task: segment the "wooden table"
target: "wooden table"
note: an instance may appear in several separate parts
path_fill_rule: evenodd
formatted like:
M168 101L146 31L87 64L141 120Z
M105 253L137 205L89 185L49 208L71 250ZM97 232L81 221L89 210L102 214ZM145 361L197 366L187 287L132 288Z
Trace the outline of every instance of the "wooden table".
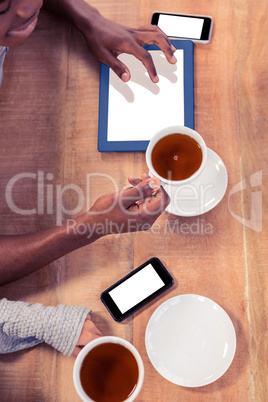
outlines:
M145 367L145 382L137 401L244 401L265 401L267 397L267 319L268 297L267 266L267 190L264 186L267 175L267 65L267 27L265 23L268 9L266 0L254 2L248 0L204 1L183 0L179 2L154 0L145 2L140 0L94 1L90 3L107 17L128 26L140 26L150 22L151 14L157 10L211 15L214 20L214 31L210 45L195 45L195 128L204 138L208 146L217 152L226 164L229 180L227 192L221 203L214 209L200 217L182 218L164 213L149 232L106 237L83 249L75 251L24 279L0 288L1 297L49 305L62 303L88 306L93 312L93 319L103 333L121 336L134 344L142 355ZM36 31L23 46L10 50L5 63L5 79L0 93L1 213L1 234L16 234L38 231L56 224L56 191L71 183L78 185L86 195L88 173L98 173L89 183L90 194L89 205L101 194L113 190L113 183L104 176L111 175L120 189L124 187L128 174L139 176L146 170L144 153L98 153L97 147L99 64L89 52L82 36L68 24L42 11ZM146 353L144 339L146 325L153 311L165 300L176 295L192 293L206 296L221 305L232 319L237 335L237 350L231 367L219 380L207 386L198 388L185 388L172 384L160 376L152 366ZM78 401L72 382L73 359L60 354L44 344L30 350L0 356L0 401ZM175 278L175 287L123 324L114 323L99 299L102 290L152 256L159 256ZM36 174L33 178L23 179L14 186L14 200L21 209L38 208L38 175L44 175L44 214L23 216L11 211L5 200L5 189L11 177L26 172ZM64 207L71 209L78 205L75 191L65 192ZM54 195L53 205L47 210L46 194ZM167 222L177 228L173 233L166 230ZM88 209L85 202L82 211Z

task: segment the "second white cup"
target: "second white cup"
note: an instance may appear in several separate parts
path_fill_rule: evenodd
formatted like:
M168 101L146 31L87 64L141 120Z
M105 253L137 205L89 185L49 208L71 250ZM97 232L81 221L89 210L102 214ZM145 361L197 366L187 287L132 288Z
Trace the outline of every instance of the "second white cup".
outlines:
M85 346L81 351L75 361L73 372L73 379L76 390L82 401L87 402L100 401L104 402L110 400L121 402L130 402L134 401L141 390L144 378L144 368L142 360L136 348L129 342L121 338L113 336L105 336L96 339Z

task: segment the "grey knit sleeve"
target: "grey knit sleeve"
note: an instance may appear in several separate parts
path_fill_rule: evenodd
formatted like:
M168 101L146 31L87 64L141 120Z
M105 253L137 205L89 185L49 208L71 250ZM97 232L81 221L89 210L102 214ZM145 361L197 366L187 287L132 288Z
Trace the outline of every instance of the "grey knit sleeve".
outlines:
M59 305L56 307L45 307L41 304L33 304L17 301L19 302L9 301L3 298L0 302L0 354L9 353L31 347L40 343L45 342L64 354L70 356L78 341L84 322L89 311L86 307Z

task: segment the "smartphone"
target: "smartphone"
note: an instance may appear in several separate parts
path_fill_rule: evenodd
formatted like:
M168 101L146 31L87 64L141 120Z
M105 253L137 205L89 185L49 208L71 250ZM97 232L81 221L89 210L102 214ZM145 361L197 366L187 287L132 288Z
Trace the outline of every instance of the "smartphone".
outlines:
M173 285L173 278L158 258L154 257L143 264L121 279L116 283L101 293L101 299L104 304L112 316L117 321L121 321L136 311L168 288Z
M189 39L197 43L201 43L205 44L210 42L212 30L212 18L208 16L177 14L155 12L152 17L151 24L156 25L169 37L172 39Z

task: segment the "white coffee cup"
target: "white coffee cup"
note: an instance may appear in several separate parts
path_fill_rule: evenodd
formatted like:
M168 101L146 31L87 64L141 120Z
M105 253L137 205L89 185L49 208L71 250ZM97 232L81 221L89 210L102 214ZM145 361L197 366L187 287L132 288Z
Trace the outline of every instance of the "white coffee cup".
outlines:
M139 393L142 387L144 378L144 368L142 360L140 355L135 347L129 342L124 339L118 337L112 336L105 336L96 339L86 345L81 351L77 357L75 361L73 372L73 380L75 388L79 396L83 402L93 402L93 399L90 398L83 388L81 382L80 375L80 371L84 360L90 351L92 351L96 346L107 343L111 343L118 344L128 349L134 357L137 363L138 369L138 379L137 384L130 396L125 399L125 402L131 402L135 400Z
M162 184L165 184L173 186L180 186L188 184L197 178L203 170L206 163L207 157L207 148L205 143L202 137L196 131L184 126L171 126L163 129L158 132L153 136L148 145L146 152L146 162L149 169L149 175L159 178ZM176 134L174 133L182 134L186 135L194 139L199 145L201 149L202 153L202 161L200 167L189 177L183 180L170 180L163 177L156 171L152 163L152 152L156 144L163 138L171 134Z

